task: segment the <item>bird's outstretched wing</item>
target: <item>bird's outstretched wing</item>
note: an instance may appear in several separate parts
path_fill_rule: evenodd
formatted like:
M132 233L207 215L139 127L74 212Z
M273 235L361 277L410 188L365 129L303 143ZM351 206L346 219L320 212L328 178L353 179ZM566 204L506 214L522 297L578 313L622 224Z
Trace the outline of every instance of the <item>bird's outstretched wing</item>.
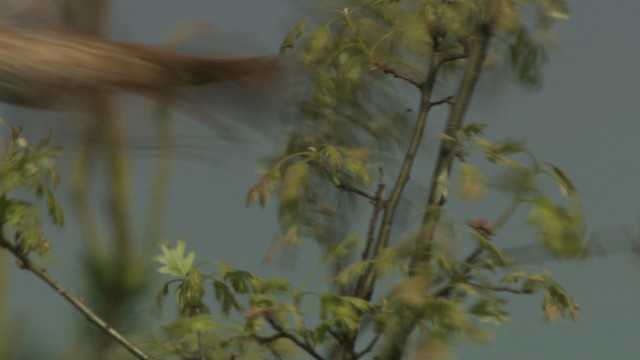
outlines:
M278 69L276 60L272 57L204 58L183 55L147 46L113 41L77 33L56 31L20 31L7 27L0 27L0 101L41 108L54 108L71 99L82 97L95 91L115 90L136 92L153 95L165 95L177 88L224 82L261 81L274 79Z

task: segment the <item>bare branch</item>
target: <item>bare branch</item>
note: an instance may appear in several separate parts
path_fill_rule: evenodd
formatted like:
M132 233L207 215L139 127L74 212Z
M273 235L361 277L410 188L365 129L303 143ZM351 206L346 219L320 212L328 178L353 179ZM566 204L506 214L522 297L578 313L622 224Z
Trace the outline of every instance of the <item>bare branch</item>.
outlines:
M136 346L122 334L107 323L87 306L82 299L70 293L54 278L43 268L35 264L23 253L19 247L0 235L0 247L7 249L10 252L18 259L18 267L31 272L51 287L80 312L92 323L116 341L138 359L147 360L155 359Z
M463 59L467 58L468 55L466 51L463 53L455 54L446 56L443 61L444 62L457 61L455 60Z
M423 137L428 115L430 109L431 97L442 62L442 54L439 43L435 41L427 78L423 84L419 84L419 88L421 93L419 112L417 116L412 136L399 172L389 198L385 205L382 220L374 250L373 257L374 257L387 246L391 231L396 210L407 182L408 182L415 158ZM375 278L373 270L370 266L358 280L354 295L369 300L373 293Z
M446 202L451 169L457 152L453 142L443 141L440 147L429 193L429 198L416 241L416 251L410 260L409 269L409 277L419 279L429 272L431 253L436 226L440 218L442 208ZM458 88L456 99L448 118L445 133L453 137L461 127L479 78L483 64L486 58L492 34L492 25L491 20L496 12L498 1L490 0L486 4L486 10L485 19L480 23L474 34L475 41L469 52L469 59ZM379 358L388 359L399 359L405 348L406 343L420 318L416 316L405 323L386 340ZM438 53L434 52L432 57Z
M372 201L374 208L370 219L366 245L361 256L362 256L362 260L367 260L369 257L370 250L375 240L375 233L377 226L377 222L380 214L383 208L385 203L383 198L383 194L385 186L383 180L384 176L383 169L379 168L380 179L378 184L378 188L375 195L376 200Z
M376 196L371 195L349 184L340 182L340 184L336 184L335 187L341 190L348 192L354 193L358 195L366 198L373 202L376 202L377 200Z
M401 79L413 85L418 88L421 88L422 84L417 80L411 77L410 75L399 72L392 68L384 64L382 61L378 60L375 67L370 70L372 72L381 71L385 74L392 75L393 77Z
M275 335L265 339L264 340L274 341L280 338L285 338L291 341L300 348L304 350L316 360L324 360L324 358L317 353L311 344L306 341L299 340L295 335L289 333L283 328L275 321L269 316L263 316L271 326L277 332ZM254 335L259 341L261 338Z
M453 94L442 99L435 101L431 102L427 105L429 108L435 106L440 105L446 103L450 105L452 105L452 101L454 98Z

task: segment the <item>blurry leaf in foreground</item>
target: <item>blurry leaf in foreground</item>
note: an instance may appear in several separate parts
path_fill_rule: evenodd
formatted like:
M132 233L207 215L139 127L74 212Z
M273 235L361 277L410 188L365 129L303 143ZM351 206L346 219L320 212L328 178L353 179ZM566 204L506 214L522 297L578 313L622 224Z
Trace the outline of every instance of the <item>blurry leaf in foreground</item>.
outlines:
M540 240L551 253L560 257L575 258L585 255L586 249L586 245L583 225L581 216L571 209L567 209L553 203L548 198L540 198L533 202L533 207L528 217L528 221L538 228Z
M634 253L640 257L640 242L637 236L634 237L626 226L619 225L610 227L596 231L590 235L586 244L587 252L589 256L598 257L610 256L621 253ZM545 248L537 244L528 244L530 245L515 246L502 249L502 253L506 257L514 259L519 264L538 264L561 259L553 255Z
M484 177L477 167L468 163L464 163L459 166L458 193L463 199L469 201L473 201L477 200L486 194L487 190L484 184Z

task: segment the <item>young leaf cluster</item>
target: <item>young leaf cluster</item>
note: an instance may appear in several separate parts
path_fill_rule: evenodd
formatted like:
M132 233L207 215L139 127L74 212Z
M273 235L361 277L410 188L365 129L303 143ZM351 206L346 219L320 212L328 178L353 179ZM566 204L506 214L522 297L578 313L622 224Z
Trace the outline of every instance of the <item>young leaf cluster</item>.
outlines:
M326 184L331 183L347 193L355 187L341 187L342 180L316 172L312 177L310 163L282 166L309 149L358 145L373 142L371 154L363 163L370 167L384 163L382 149L389 149L389 144L404 144L409 138L404 130L406 112L396 112L403 106L402 87L390 92L391 84L405 85L419 91L421 101L413 134L398 178L388 202L383 183L375 195L356 187L351 193L364 195L374 207L369 230L360 261L351 261L357 248L349 246L348 254L338 256L331 251L342 249L338 240L325 256L336 264L332 277L342 293L350 293L370 301L374 282L392 268L406 269L409 261L408 277L390 292L384 318L378 325L387 338L380 353L399 358L407 338L416 324L426 333L424 346L441 346L453 335L465 334L474 338L482 337L474 319L500 323L508 319L500 292L523 294L544 292L545 309L559 309L558 313L576 314L574 303L558 285L548 281L533 289L512 288L490 276L514 263L505 257L493 241L499 230L521 204L530 207L528 222L537 227L541 244L558 257L573 258L584 254L584 227L575 188L561 170L552 164L539 162L517 141L494 142L481 137L484 124L463 125L463 118L479 73L483 67L495 65L501 58L519 83L526 86L540 84L540 66L547 60L545 38L553 21L568 18L567 4L561 0L444 1L440 0L343 1L312 19L307 17L294 26L283 42L281 52L293 49L298 57L305 81L300 92L298 127L291 134L284 151L272 159L270 170L251 191L249 199L265 202L270 192L297 184L304 185L278 193L281 204L280 221L290 225L294 217L305 220L285 227L285 239L298 238L302 227L315 234L322 230L317 221L308 221L319 206L327 207ZM448 103L453 108L444 134L440 136L442 144L423 222L414 237L417 243L406 252L403 245L389 246L389 234L397 201L410 174L412 165L430 106ZM465 200L478 201L489 194L491 183L472 159L472 152L479 153L490 163L505 169L492 184L511 196L512 200L492 225L480 218L470 222L470 232L478 248L462 260L449 253L451 239L438 239L441 209L449 196L450 171L458 170L458 194ZM441 69L446 74L461 75L458 94L439 101L431 100ZM559 202L543 191L539 183L540 175L547 175L559 185L564 198ZM419 262L427 263L417 278L411 266ZM285 181L281 168L292 168L291 181ZM383 214L378 239L378 214ZM348 339L340 345L352 349ZM387 346L400 348L386 351Z
M252 205L258 203L263 206L267 203L272 193L276 192L278 196L280 221L284 229L283 244L288 245L294 245L298 243L303 235L321 232L323 225L323 218L330 209L321 207L319 200L330 187L357 192L358 187L369 183L371 179L366 162L369 157L369 150L365 147L356 148L343 146L335 146L325 145L320 147L308 146L276 162L269 168L258 182L249 192L247 196L247 204Z
M467 161L470 153L477 150L490 163L499 165L503 170L492 183L496 188L509 194L516 203L524 203L531 207L527 221L538 230L540 243L554 256L565 258L576 258L586 255L586 235L577 190L565 173L558 167L548 162L539 163L520 142L512 140L497 143L478 136L482 129L476 124L470 124L459 133L460 144L457 146L462 163L458 168L458 193L463 199L474 201L487 194L487 180L478 167ZM538 180L539 176L545 176L553 180L559 188L564 201L559 202L553 201L554 197L547 194L542 190ZM520 155L526 156L530 165L526 165L513 157Z
M159 354L174 354L182 356L204 352L207 358L223 358L233 356L244 358L262 358L270 354L279 358L286 358L304 353L316 358L325 345L336 341L335 336L346 336L354 333L367 321L373 321L379 312L379 307L363 299L329 293L298 292L286 281L281 279L265 280L254 274L234 268L224 262L213 262L218 271L206 273L200 269L206 264L194 265L195 255L192 251L185 255L186 243L180 239L175 247L166 244L162 246L162 254L155 259L162 265L157 271L175 277L164 285L158 296L158 303L168 296L170 287L175 286L175 294L180 317L164 327L161 335L152 337L152 343ZM209 304L214 298L218 305L221 316L211 315ZM315 325L308 325L309 318L313 318L310 308L318 309ZM213 299L206 294L213 294Z
M53 188L59 184L59 178L54 166L55 160L61 153L60 148L49 143L49 139L45 139L36 145L32 145L23 137L21 128L8 126L5 122L0 122L3 129L9 134L6 138L0 141L6 142L3 147L0 162L0 223L4 232L10 234L12 245L18 247L25 256L34 251L41 256L47 253L51 247L50 243L43 234L43 225L38 204L40 199L44 198L48 216L54 224L59 226L64 223L64 215L61 207L53 193ZM29 195L35 195L35 200L28 200Z

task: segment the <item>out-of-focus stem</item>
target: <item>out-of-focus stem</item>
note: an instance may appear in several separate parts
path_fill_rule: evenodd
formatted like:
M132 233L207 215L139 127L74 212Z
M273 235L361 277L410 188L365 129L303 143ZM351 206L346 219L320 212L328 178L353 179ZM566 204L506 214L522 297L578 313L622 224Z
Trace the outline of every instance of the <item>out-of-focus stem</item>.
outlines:
M172 162L171 154L172 144L171 137L170 108L168 100L160 101L157 106L157 124L159 140L159 155L157 159L150 194L150 200L146 232L145 241L142 253L152 253L156 248L161 239L162 226L170 182Z
M426 286L429 268L430 255L435 229L440 217L441 210L446 201L452 164L455 157L457 144L453 141L442 140L431 184L429 198L416 242L416 251L410 262L408 281ZM461 127L463 119L471 100L484 63L492 34L492 25L496 7L498 3L496 0L489 0L485 6L485 18L481 20L475 33L475 41L469 52L466 68L460 83L447 123L445 133L451 139L457 139L456 133ZM393 330L388 332L379 355L380 359L392 360L401 359L403 354L406 350L406 344L419 320L419 315L413 310L404 307L399 303L396 312L397 320Z

